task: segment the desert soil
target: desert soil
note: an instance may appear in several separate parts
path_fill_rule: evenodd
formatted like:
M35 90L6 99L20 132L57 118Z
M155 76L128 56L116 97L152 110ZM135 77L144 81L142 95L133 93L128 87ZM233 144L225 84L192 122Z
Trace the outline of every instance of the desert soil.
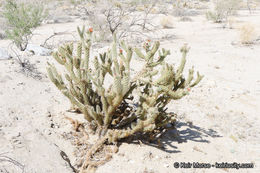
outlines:
M179 50L184 43L188 43L191 48L188 55L186 71L191 66L206 76L201 83L191 91L190 95L178 101L172 101L168 107L170 111L175 112L178 116L177 131L169 131L160 139L165 149L161 149L152 145L137 143L122 143L118 151L111 160L97 169L97 173L107 173L111 172L120 173L142 173L203 172L260 172L260 68L260 42L247 46L239 44L239 26L249 22L254 25L260 37L260 10L256 10L252 15L242 9L235 18L233 29L227 28L223 29L221 24L215 24L207 21L204 14L190 17L193 21L181 22L178 17L174 17L174 28L162 29L161 33L175 36L171 39L161 40L161 46L171 50L171 55L166 62L178 64L181 58ZM83 121L83 116L69 112L70 106L69 102L50 81L47 77L46 68L46 61L55 63L51 56L38 56L27 53L19 53L28 59L36 68L40 76L22 70L15 57L13 59L0 61L0 172L53 173L73 173L72 167L60 156L61 150L68 155L72 165L77 161L73 153L74 147L66 136L72 130L72 126L65 116L76 118ZM36 29L31 42L39 45L54 32L68 32L76 36L76 27L85 24L81 19L73 19L72 22L45 24ZM174 168L174 162L192 162L208 163L223 162L254 163L254 169L179 169ZM75 40L73 36L69 34L57 37L56 41ZM10 40L0 40L0 47L6 48L11 52L9 46ZM134 64L141 64L138 59L134 59Z

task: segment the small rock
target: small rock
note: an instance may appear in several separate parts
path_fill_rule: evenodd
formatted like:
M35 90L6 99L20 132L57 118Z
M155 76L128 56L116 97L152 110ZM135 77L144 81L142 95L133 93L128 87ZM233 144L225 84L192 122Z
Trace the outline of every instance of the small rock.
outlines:
M36 55L41 56L50 56L52 52L50 49L47 49L43 47L36 45L32 44L28 44L26 50L26 51L31 52L32 52Z
M24 85L26 84L23 82L21 82L17 84L17 86Z
M53 123L51 123L50 126L51 128L55 128L55 124Z
M8 53L8 51L2 48L0 48L0 60L6 60L11 58L11 57Z
M164 167L168 168L169 167L169 163L168 165L167 163L163 165Z

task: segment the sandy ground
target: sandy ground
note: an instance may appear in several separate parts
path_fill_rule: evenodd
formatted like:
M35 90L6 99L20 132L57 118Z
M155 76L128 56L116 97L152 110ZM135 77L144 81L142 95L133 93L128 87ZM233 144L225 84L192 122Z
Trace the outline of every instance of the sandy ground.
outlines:
M168 131L161 140L165 148L164 150L153 146L139 143L123 143L120 147L118 153L114 155L112 160L97 169L98 173L120 172L133 173L161 173L184 172L260 172L260 122L259 118L260 112L260 42L250 46L246 46L239 44L238 28L244 23L249 22L253 24L257 30L258 36L260 36L260 11L256 11L250 16L247 11L240 11L236 19L233 29L223 29L220 24L214 24L206 20L204 15L193 16L191 22L180 22L175 17L174 28L162 30L165 33L176 36L176 38L162 41L162 46L171 50L171 56L166 60L170 63L178 64L180 60L179 48L186 42L191 48L188 57L186 70L193 65L205 76L200 85L193 89L190 95L180 100L171 102L168 109L178 114L178 120L177 127L179 136L175 131ZM71 113L67 111L70 107L70 103L47 78L45 69L47 61L54 62L51 56L44 57L24 53L23 56L28 58L41 74L41 79L36 79L23 74L19 65L14 59L0 61L0 172L53 173L69 173L73 171L69 164L61 156L61 151L65 152L71 160L72 165L76 163L73 153L74 147L65 136L71 131L71 123L63 117L67 116L76 117L82 120L82 116ZM215 164L215 162L223 162L254 163L254 169L192 169L174 168L174 162L195 162ZM76 26L84 24L80 19L72 22L55 24L44 24L35 31L36 35L31 39L34 44L41 44L53 31L60 32L64 31L71 32L76 36ZM10 42L6 40L0 40L0 47L7 48ZM63 35L60 40L73 40L72 35ZM139 60L135 59L133 63L138 64Z

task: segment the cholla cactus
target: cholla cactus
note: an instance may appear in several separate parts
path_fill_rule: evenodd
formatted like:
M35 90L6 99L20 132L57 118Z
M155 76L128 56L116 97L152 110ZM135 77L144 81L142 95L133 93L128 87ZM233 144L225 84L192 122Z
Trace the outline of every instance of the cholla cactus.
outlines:
M77 45L75 52L72 43L59 48L53 55L57 62L64 66L68 72L63 76L58 73L54 65L49 64L47 69L49 77L56 86L84 115L86 120L95 126L95 130L102 136L101 141L96 145L100 145L107 141L111 143L135 134L138 132L144 133L151 132L162 129L169 123L175 122L175 116L166 112L166 107L169 102L174 99L179 99L188 94L190 88L198 84L203 77L198 73L197 79L193 82L193 67L190 71L187 80L183 76L183 72L186 61L186 57L188 50L187 45L181 49L182 55L181 65L175 70L173 66L164 62L165 57L170 55L170 51L163 49L159 51L160 43L156 41L152 46L150 41L144 45L144 51L137 48L133 48L125 44L124 42L118 43L115 34L111 49L95 58L90 56L92 29L90 29L86 32L84 27L81 31L78 27L78 32L81 39ZM130 76L130 63L134 53L146 62L142 70L135 76ZM109 88L105 88L104 78L108 75L113 76L113 83ZM91 69L89 64L92 60L94 69ZM159 69L161 67L160 73L155 69ZM66 83L64 80L65 75Z

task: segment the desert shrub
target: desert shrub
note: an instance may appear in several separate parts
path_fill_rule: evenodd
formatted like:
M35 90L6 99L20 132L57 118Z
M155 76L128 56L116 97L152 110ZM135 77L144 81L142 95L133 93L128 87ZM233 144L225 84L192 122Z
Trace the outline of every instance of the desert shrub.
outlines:
M227 22L229 16L234 15L239 8L240 8L240 3L241 5L242 0L214 0L213 3L214 7L213 11L208 11L206 14L206 16L208 20L212 20L213 22L218 23Z
M46 15L42 4L40 3L29 4L27 3L19 3L19 4L14 0L7 0L5 3L3 11L3 15L6 20L6 22L7 26L5 31L6 33L7 38L11 39L20 50L25 50L27 46L29 40L32 35L33 29L40 25Z
M173 20L174 20L172 16L163 16L162 18L161 16L160 23L163 28L173 28Z
M184 16L185 14L185 6L186 2L185 1L177 0L173 3L174 15L177 16Z
M245 7L246 5L246 7L249 11L250 15L253 11L254 10L256 10L258 6L259 8L260 4L260 1L258 0L246 0L246 3L245 1L243 7Z
M170 51L163 49L159 50L160 42L156 41L153 43L149 39L144 45L144 50L128 46L125 42L118 42L115 35L110 49L105 52L93 57L90 55L93 35L93 29L91 28L86 32L84 28L81 31L78 27L78 32L81 39L77 44L75 52L73 43L62 46L53 55L56 61L66 69L66 74L59 73L53 64L48 64L47 70L49 78L56 86L71 102L78 110L84 114L85 120L91 124L92 130L100 135L100 139L88 151L86 155L86 159L82 165L81 170L99 164L93 164L91 158L98 149L105 143L114 143L118 141L137 134L147 135L152 134L156 135L163 130L167 130L167 125L172 124L176 121L175 115L167 112L167 106L171 100L176 100L180 99L189 93L191 87L195 86L201 81L202 77L198 72L195 80L193 76L194 72L193 68L189 70L188 78L184 78L183 73L186 61L186 56L189 50L186 45L181 48L182 56L181 62L178 68L174 68L174 66L165 62L166 56L170 55ZM130 71L131 67L131 62L133 54L146 61L143 67L137 74L133 75Z
M184 16L180 18L179 21L186 22L191 22L192 20L190 17Z
M86 11L87 18L93 28L98 31L96 37L101 41L111 41L113 36L112 36L115 31L120 38L132 38L132 40L137 37L146 37L147 33L153 30L155 30L155 26L151 23L151 14L154 9L153 8L158 1L153 0L145 1L144 0L140 1L122 1L110 0L108 1L101 1L97 3L89 3L89 5L85 7Z
M172 10L172 15L180 17L187 16L194 16L199 14L199 11L193 9L199 8L197 3L197 5L195 5L193 1L187 0L175 0L172 4L173 9Z
M256 39L256 34L255 27L251 24L246 24L244 25L239 29L240 41L242 44L252 44Z

